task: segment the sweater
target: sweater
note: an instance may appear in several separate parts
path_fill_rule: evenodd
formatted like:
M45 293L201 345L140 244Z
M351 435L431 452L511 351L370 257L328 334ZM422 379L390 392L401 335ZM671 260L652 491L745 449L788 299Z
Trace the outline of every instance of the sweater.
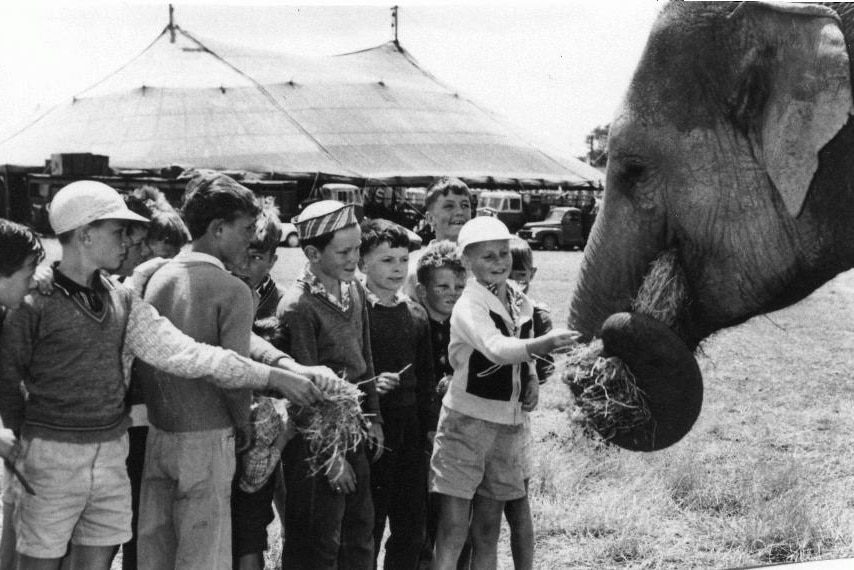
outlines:
M430 411L430 398L435 381L433 377L433 369L429 322L426 310L406 296L398 296L393 305L381 305L375 296L369 295L368 312L370 324L370 339L375 373L396 372L406 368L400 376L400 383L395 389L379 397L380 407L384 417L396 410L417 412L422 423L427 421Z
M348 381L359 385L365 396L362 402L362 410L373 422L382 423L378 395L373 382L360 382L374 377L367 305L363 286L355 280L349 283L349 307L345 312L320 292L314 292L305 281L299 280L287 289L277 308L277 313L281 326L281 348L302 365L325 365Z
M194 252L182 252L154 274L149 281L145 290L145 298L178 328L198 341L227 348L245 356L250 353L250 338L254 312L254 304L251 290L243 281L227 272L221 261L210 255ZM211 385L202 378L175 382L173 376L158 371L149 365L141 365L139 369L142 389L150 423L161 430L169 432L194 432L233 427L244 433L248 426L252 391L246 389L224 390Z
M239 385L260 389L266 387L270 372L268 368L240 357L232 352L196 343L176 329L148 304L99 273L95 278L96 289L105 304L103 315L99 317L86 310L64 289L55 283L53 295L45 297L35 290L19 308L9 313L0 336L0 414L6 427L20 431L23 437L36 436L57 441L91 443L107 441L120 437L129 425L125 396L132 361L136 357L183 377L213 374L211 381L225 387ZM22 381L28 397L21 392Z
M496 423L516 425L523 422L520 400L531 374L522 375L522 364L530 360L525 339L532 337L532 305L526 296L517 290L515 294L519 300L517 320L512 319L500 299L472 277L453 309L451 317L451 334L448 351L454 374L442 404L465 415Z

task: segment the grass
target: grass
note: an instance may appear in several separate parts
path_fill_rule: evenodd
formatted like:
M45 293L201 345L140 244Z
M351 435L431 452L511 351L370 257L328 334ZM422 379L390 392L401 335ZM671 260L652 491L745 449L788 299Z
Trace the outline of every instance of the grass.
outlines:
M843 274L797 305L719 333L705 342L699 361L705 384L704 409L693 431L676 446L649 455L599 447L575 432L567 419L568 388L553 380L544 386L532 421L535 441L535 468L530 487L536 537L536 568L603 569L667 569L722 568L854 556L854 420L854 383L851 378L854 367L854 272ZM579 252L535 252L539 271L531 289L532 297L550 305L556 326L566 322L570 289L576 278L581 256ZM293 280L303 263L300 251L282 249L274 276L285 284ZM499 569L512 569L506 526L499 545ZM273 538L268 567L274 568L281 545ZM270 536L278 537L278 525L271 525Z

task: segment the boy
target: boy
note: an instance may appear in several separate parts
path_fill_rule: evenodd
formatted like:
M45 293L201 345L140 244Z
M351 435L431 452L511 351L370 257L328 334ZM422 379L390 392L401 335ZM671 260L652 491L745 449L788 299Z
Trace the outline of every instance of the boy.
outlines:
M533 466L533 439L531 434L530 417L526 414L524 423L525 437L523 455L523 463L526 494L522 498L505 502L504 512L510 531L511 551L515 568L533 568L534 530L527 490ZM533 253L527 242L515 236L510 243L512 266L509 279L515 282L526 295L537 270L533 263ZM533 337L539 337L552 330L552 322L548 307L532 300L533 314ZM538 380L541 385L546 381L552 370L552 358L547 356L537 358L535 364Z
M150 427L148 436L140 503L138 551L140 568L218 568L232 565L231 541L223 538L231 536L231 489L235 471L235 455L247 442L251 390L224 390L210 385L201 378L179 382L143 363L139 368ZM153 274L145 289L145 298L187 335L199 341L228 348L242 355L249 355L254 308L252 295L245 283L227 271L226 267L241 268L246 264L249 243L254 233L258 209L253 193L223 174L210 174L189 181L182 211L192 238L190 250L182 252Z
M387 517L391 532L385 547L384 568L416 570L424 539L426 474L423 466L424 440L420 423L428 416L433 383L432 355L427 313L420 305L400 293L407 269L409 256L409 237L403 228L386 220L379 219L363 223L360 268L365 275L374 370L378 373L377 386L384 425L385 447L383 456L371 466L371 483L375 514L374 535L374 557L379 552Z
M34 232L25 226L0 218L0 328L7 310L17 308L23 301L25 296L34 285L33 277L37 265L44 258L45 252ZM2 535L0 539L0 568L16 568L14 521L14 500L12 482L14 476L8 465L14 463L20 449L13 431L0 426L0 456L4 461L3 477L2 506L3 512Z
M429 461L441 406L441 399L444 392L436 389L443 380L445 385L453 373L448 357L448 346L450 339L450 318L453 308L463 291L466 281L466 272L456 252L456 244L447 240L433 241L419 258L416 275L418 299L428 314L431 337L434 378L431 386L430 407L427 415L422 418L422 439L427 447L427 469L429 473ZM425 563L431 561L438 520L438 502L435 494L427 494L426 537L421 558Z
M26 494L15 484L18 568L57 568L70 540L69 567L108 570L114 548L130 538L131 513L130 490L126 468L128 415L125 400L131 360L136 357L188 378L211 373L210 381L222 386L272 387L290 392L290 385L310 382L306 379L276 371L241 358L232 352L194 343L127 290L111 281L102 271L115 271L124 259L128 244L125 222L146 220L130 211L116 191L100 182L80 181L66 186L55 195L48 216L62 247L62 259L54 265L54 295L32 294L8 317L0 342L0 413L6 426L21 433L22 450L16 465L34 488L35 495ZM20 387L22 381L28 394L26 400Z
M471 192L465 183L456 178L443 177L432 184L427 190L425 198L425 219L431 226L435 234L434 241L449 240L455 244L461 227L472 217L471 204ZM410 265L406 283L403 292L412 298L416 298L416 274L420 255L416 253L410 257Z
M472 566L479 568L496 567L497 542L504 502L525 496L521 453L524 442L523 414L537 405L539 384L532 370L523 376L521 364L536 356L573 343L574 334L566 329L556 330L538 338L532 337L532 307L526 296L506 282L512 266L509 242L512 237L504 224L495 217L478 217L467 223L459 233L458 248L463 264L473 274L452 312L449 355L454 375L444 399L431 462L433 479L430 490L440 494L440 516L432 568L449 570L455 567L466 537L471 513Z
M276 311L282 327L284 349L302 364L324 364L337 371L348 381L359 385L365 394L361 407L370 420L370 435L375 447L374 459L378 459L383 449L382 420L374 381L365 382L374 378L367 308L364 289L354 278L358 263L361 234L353 207L336 201L324 200L308 205L296 221L302 249L309 262L294 284L288 288ZM328 475L311 473L306 459L310 453L304 438L298 435L284 448L283 463L287 492L285 514L285 536L282 566L291 569L321 570L327 568L371 568L374 562L373 531L374 515L370 492L369 464L364 446L338 459L340 469L335 469Z
M275 316L278 304L284 293L284 288L278 285L272 278L270 273L278 258L276 252L282 237L282 226L279 216L279 209L271 202L265 202L257 222L255 234L249 247L248 263L244 273L250 286L259 296L258 305L255 315L255 321Z
M272 504L276 498L281 518L284 513L284 498L280 465L281 451L292 434L286 427L275 404L269 397L257 393L253 395L250 415L252 423L251 443L248 449L238 457L237 473L232 490L232 542L233 568L243 570L263 570L264 564L263 554L267 547L267 527L274 519ZM272 278L270 273L278 258L276 251L283 235L278 209L271 200L265 200L256 222L254 234L249 246L247 265L241 270L242 276L254 293L257 304L253 331L266 340L275 341L278 336L278 322L275 317L275 311L284 291Z

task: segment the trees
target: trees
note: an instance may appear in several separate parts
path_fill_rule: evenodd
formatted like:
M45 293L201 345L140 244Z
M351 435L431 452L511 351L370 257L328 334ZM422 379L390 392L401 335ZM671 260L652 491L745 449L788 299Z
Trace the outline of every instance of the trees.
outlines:
M607 162L608 153L607 144L610 124L597 126L586 136L585 141L588 147L588 151L586 157L586 161L593 166L603 168Z

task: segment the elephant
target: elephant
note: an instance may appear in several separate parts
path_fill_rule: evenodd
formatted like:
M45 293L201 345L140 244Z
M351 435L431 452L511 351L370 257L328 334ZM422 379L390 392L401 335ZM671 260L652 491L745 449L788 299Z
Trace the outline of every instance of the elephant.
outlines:
M626 93L611 124L605 190L601 208L589 239L570 306L569 324L588 339L601 335L603 322L612 314L628 311L650 264L663 251L676 251L690 301L679 316L679 335L691 355L703 340L716 331L797 302L837 274L854 266L854 131L851 77L854 7L846 3L817 5L720 2L670 2L659 12Z

